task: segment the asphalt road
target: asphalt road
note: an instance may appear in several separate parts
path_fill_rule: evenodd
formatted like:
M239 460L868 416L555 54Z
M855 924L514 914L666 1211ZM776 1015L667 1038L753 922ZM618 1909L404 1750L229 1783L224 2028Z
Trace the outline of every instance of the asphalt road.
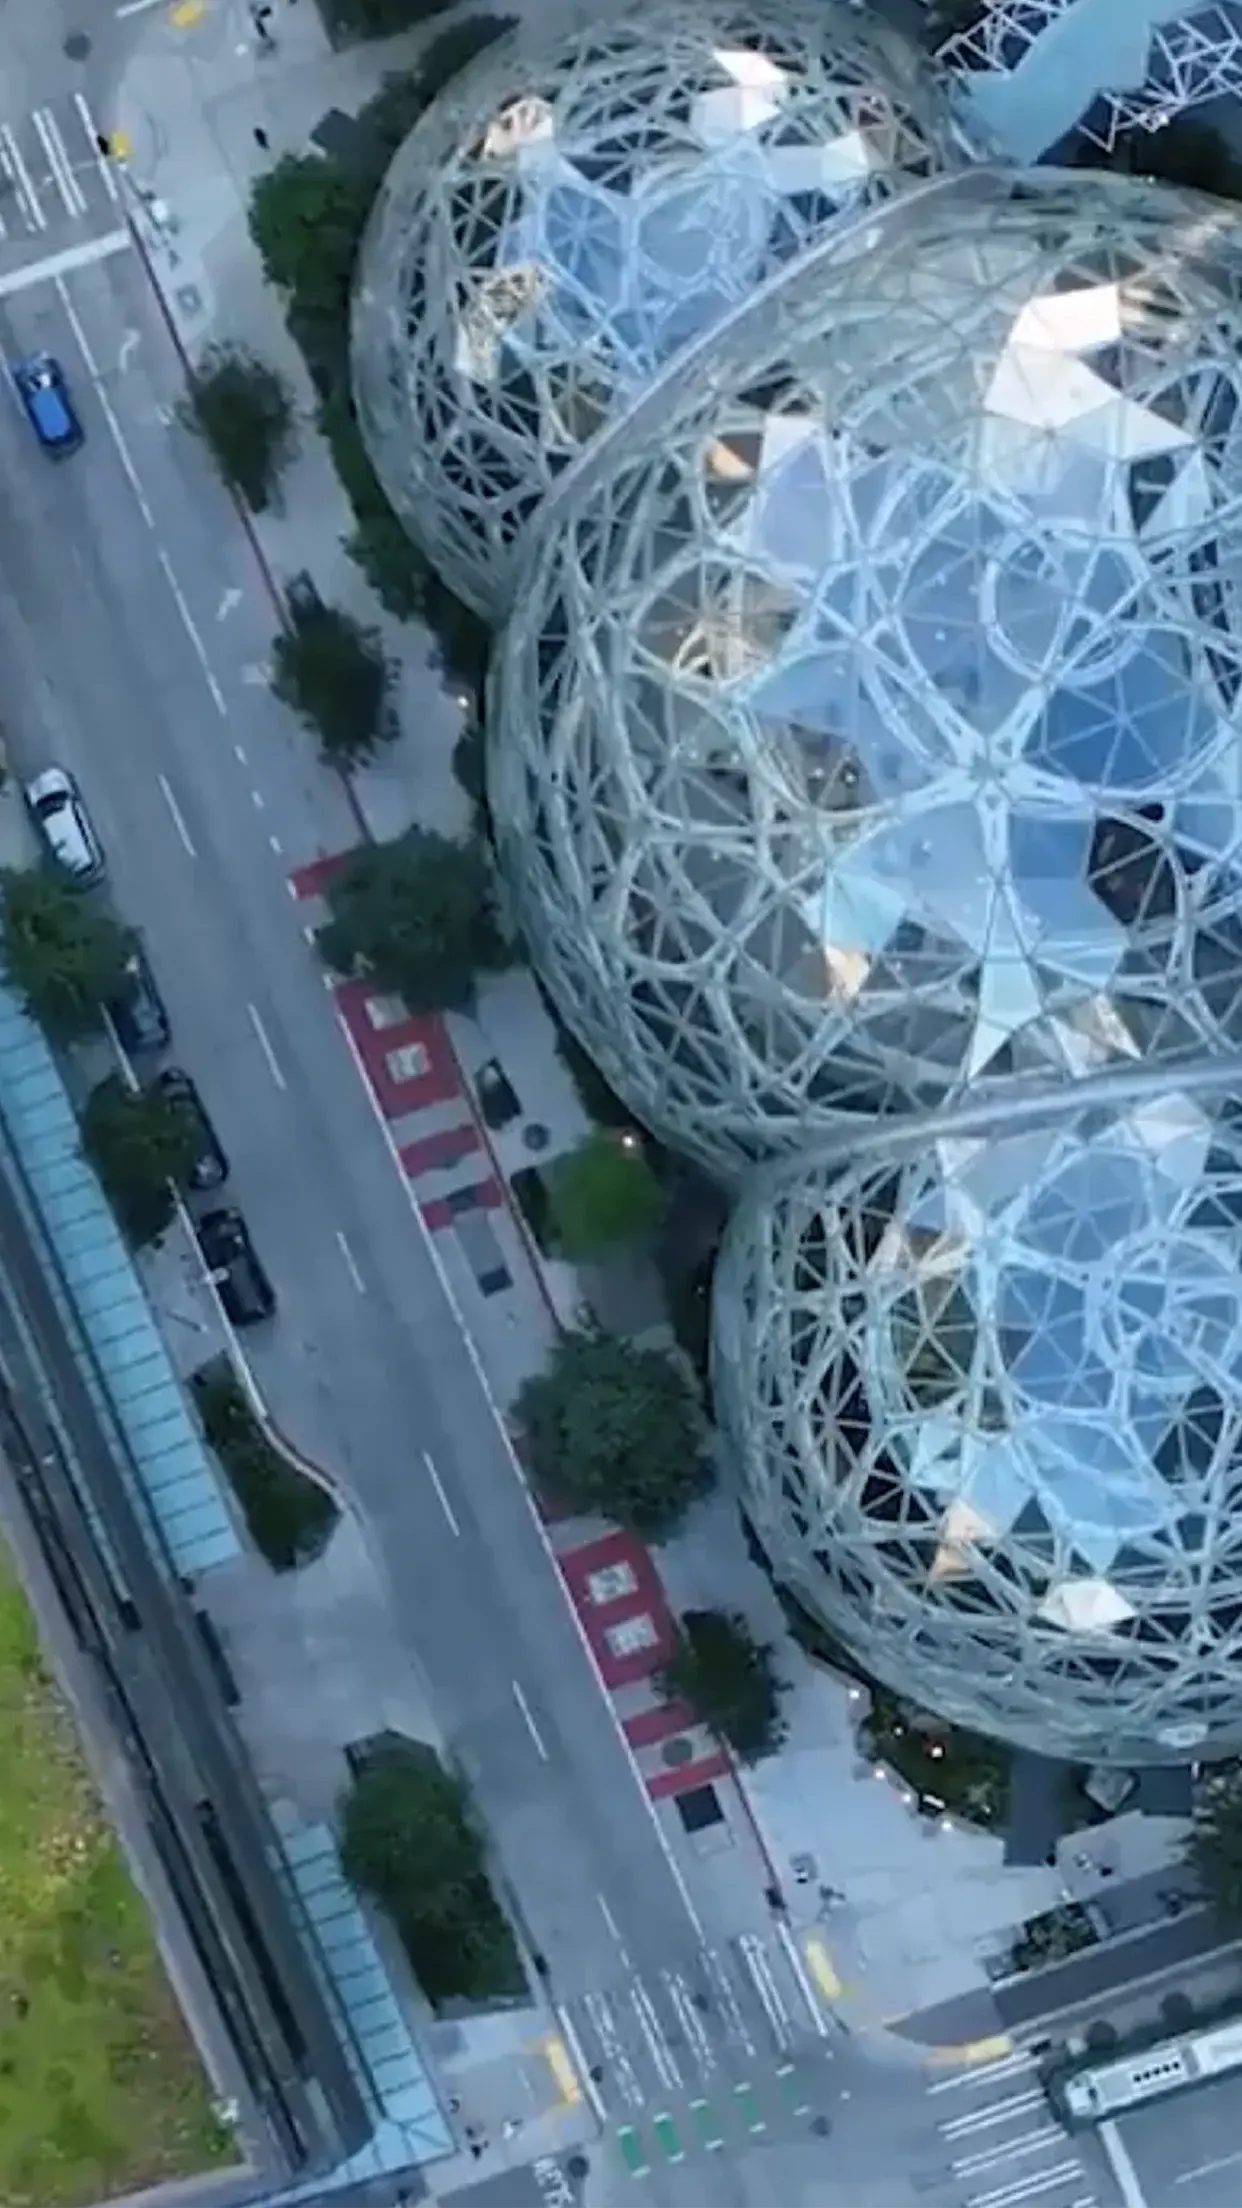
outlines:
M580 1644L504 1445L335 1023L330 1000L287 887L287 868L350 840L337 790L256 676L273 624L234 516L193 440L168 424L181 381L138 263L126 255L14 294L0 305L0 347L7 357L45 345L64 361L88 430L86 450L60 466L40 456L16 407L0 392L0 706L16 764L27 771L56 758L77 774L106 847L117 904L142 929L174 1022L176 1056L195 1075L233 1162L233 1185L282 1298L267 1364L296 1383L305 1411L295 1437L348 1482L360 1505L438 1719L466 1766L533 1935L562 1989L597 1985L619 1974L614 1922L636 1969L677 1963L693 1977L698 1935ZM433 1455L459 1530L453 1532L422 1467L423 1450ZM513 1693L519 1684L547 1754L540 1755ZM342 1258L342 1232L360 1270L362 1293Z

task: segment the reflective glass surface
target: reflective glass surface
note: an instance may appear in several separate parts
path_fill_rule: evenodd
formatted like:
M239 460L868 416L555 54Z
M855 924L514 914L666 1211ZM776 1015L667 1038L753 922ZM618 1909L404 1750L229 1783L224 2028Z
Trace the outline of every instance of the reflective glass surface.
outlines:
M953 155L948 113L915 55L882 27L818 0L774 0L755 15L726 0L682 0L565 31L537 31L526 46L508 38L457 79L408 140L390 171L364 249L354 320L355 395L370 454L395 509L458 593L489 614L505 606L518 570L518 548L546 490L662 364L740 304L812 242L839 231Z
M829 1132L844 1119L916 1114L979 1091L1219 1050L1242 1033L1242 812L1236 718L1242 663L1236 576L1242 572L1242 266L1234 217L1129 178L978 171L925 187L877 222L859 259L812 254L719 342L709 368L675 369L557 498L500 652L491 723L490 786L503 863L536 959L566 1014L637 1112L720 1174Z
M921 1155L833 1176L812 1170L741 1204L716 1277L715 1401L754 1523L792 1585L871 1671L925 1707L1043 1754L1134 1765L1242 1747L1242 1108L1193 1100L1172 1089L1128 1110L1070 1109L1032 1132L930 1142Z

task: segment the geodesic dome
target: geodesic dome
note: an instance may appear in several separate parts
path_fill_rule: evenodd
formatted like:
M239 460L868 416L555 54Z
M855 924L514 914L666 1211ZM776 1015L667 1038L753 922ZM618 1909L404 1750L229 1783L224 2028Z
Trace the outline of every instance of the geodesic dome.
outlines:
M503 865L532 954L566 1018L632 1108L723 1175L756 1155L797 1147L851 1118L909 1117L988 1085L1076 1078L1112 1061L1178 1059L1223 1047L1242 1022L1242 780L1236 722L1242 653L1242 392L1239 224L1215 204L1125 177L979 171L917 188L871 226L865 257L807 257L698 355L680 360L553 500L497 660L488 781Z
M1160 1090L1122 1109L1069 1107L1040 1125L943 1136L914 1153L837 1173L815 1168L751 1196L736 1213L716 1276L714 1368L717 1418L738 1470L745 1506L780 1575L875 1677L946 1718L1048 1756L1126 1766L1242 1749L1242 1106Z
M771 0L757 13L730 0L678 0L495 46L451 84L406 142L387 176L364 246L354 312L354 390L368 450L393 507L453 589L487 616L503 609L518 571L518 547L548 488L663 363L742 303L788 260L953 156L950 116L919 56L886 28L816 0Z

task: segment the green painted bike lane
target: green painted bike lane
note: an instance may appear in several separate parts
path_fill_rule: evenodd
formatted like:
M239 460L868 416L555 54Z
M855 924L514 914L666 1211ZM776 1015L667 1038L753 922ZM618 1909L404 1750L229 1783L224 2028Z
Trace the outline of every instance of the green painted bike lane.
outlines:
M720 2152L774 2132L787 2135L821 2113L806 2074L791 2062L751 2081L723 2083L709 2096L701 2095L663 2109L656 2109L640 2123L626 2123L615 2127L612 2136L623 2166L636 2181L649 2176L654 2169L682 2162L690 2155Z

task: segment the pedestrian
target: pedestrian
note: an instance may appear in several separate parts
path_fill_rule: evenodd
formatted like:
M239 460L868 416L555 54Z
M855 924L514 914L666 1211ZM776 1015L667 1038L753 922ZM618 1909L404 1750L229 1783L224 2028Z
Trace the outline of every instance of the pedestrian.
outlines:
M256 144L262 151L266 152L270 150L270 140L267 131L259 126L254 126L253 135Z

